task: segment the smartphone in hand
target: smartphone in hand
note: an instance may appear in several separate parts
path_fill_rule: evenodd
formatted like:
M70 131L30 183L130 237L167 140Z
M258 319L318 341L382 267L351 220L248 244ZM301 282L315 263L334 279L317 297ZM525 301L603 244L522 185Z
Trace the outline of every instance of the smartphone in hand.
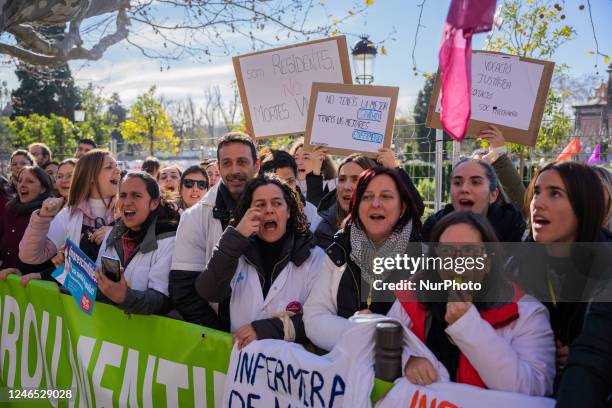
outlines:
M107 278L114 282L120 282L120 263L119 259L106 256L101 256L102 271Z

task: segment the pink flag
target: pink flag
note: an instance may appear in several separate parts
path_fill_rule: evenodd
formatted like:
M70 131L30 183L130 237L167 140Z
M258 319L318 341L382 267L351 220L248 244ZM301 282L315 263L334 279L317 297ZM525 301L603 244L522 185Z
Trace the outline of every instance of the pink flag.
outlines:
M452 0L446 22L439 54L442 89L441 104L441 121L444 129L454 139L461 141L465 135L471 114L470 102L471 84L471 42L473 34L491 30L497 0Z
M593 152L587 162L588 165L592 165L596 164L600 162L600 151L601 147L599 143L598 143L595 148Z

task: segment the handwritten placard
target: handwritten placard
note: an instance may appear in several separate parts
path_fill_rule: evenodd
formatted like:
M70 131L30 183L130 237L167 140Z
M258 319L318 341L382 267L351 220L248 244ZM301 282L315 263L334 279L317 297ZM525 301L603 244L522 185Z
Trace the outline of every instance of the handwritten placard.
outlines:
M508 141L531 146L535 145L544 110L554 66L553 62L544 61L491 52L473 51L472 58L471 118L468 128L467 135L476 136L480 130L491 124L498 126ZM438 74L433 91L426 123L428 127L442 128L440 120L440 77Z
M234 57L233 62L246 121L249 133L256 138L292 135L305 132L311 86L314 81L334 83L352 83L346 38L340 36Z
M325 83L313 83L309 113L305 136L305 149L310 150L312 146L320 145L325 146L331 154L346 155L359 152L373 157L381 147L390 147L399 88L395 87L331 84Z

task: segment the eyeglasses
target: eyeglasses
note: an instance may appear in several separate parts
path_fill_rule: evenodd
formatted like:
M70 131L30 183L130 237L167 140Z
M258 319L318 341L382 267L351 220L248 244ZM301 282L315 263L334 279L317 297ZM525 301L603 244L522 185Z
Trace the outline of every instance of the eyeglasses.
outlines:
M437 244L435 247L435 253L440 257L456 257L460 256L469 257L478 257L482 256L486 254L486 250L483 246L476 244L473 245L457 246L449 244Z
M187 188L193 188L195 184L199 188L197 189L204 190L208 189L208 183L204 180L183 179L183 185Z

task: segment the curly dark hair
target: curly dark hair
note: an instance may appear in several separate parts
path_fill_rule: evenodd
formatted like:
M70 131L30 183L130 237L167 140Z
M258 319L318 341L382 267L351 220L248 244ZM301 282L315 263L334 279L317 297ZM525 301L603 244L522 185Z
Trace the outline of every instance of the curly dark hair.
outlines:
M309 234L309 223L304 212L303 205L299 197L297 192L292 189L276 175L268 173L257 177L247 183L230 220L230 225L235 227L239 224L246 212L251 206L253 195L256 189L263 186L271 184L278 186L281 190L290 212L290 216L287 222L287 231L297 235Z

